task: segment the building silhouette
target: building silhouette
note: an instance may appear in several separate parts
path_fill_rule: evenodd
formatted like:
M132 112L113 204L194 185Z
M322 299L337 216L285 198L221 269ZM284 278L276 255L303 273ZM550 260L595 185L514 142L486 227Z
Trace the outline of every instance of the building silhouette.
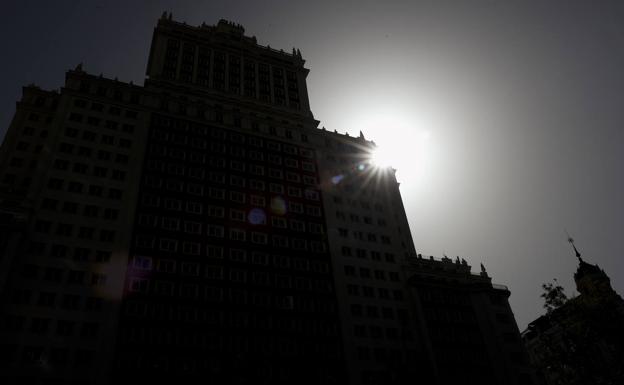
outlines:
M469 383L474 384L532 384L534 379L513 313L508 302L510 291L506 286L493 284L483 265L479 274L472 273L471 268L465 260L458 257L454 261L446 256L437 261L432 257L424 258L419 254L417 258L409 258L407 268L411 299L422 318L423 340L429 351L436 377L443 384Z
M66 73L65 84L59 91L45 91L33 85L25 87L0 151L0 282L2 289L0 338L2 383L63 384L101 384L138 382L243 384L247 383L370 384L412 383L416 377L428 383L445 383L440 362L421 303L413 299L421 294L413 266L419 265L393 169L374 167L369 160L374 142L320 129L310 110L306 83L307 69L299 49L286 52L259 45L240 25L222 20L215 26L189 26L164 13L154 30L144 86L90 74L80 65ZM500 364L491 357L481 368L492 371ZM505 295L499 295L505 309L509 310ZM491 286L483 293L501 293Z
M612 289L608 275L598 266L585 262L576 248L574 248L579 264L574 278L579 295L568 300L561 306L531 322L521 335L533 365L537 370L541 383L550 385L561 384L619 384L624 382L624 300Z

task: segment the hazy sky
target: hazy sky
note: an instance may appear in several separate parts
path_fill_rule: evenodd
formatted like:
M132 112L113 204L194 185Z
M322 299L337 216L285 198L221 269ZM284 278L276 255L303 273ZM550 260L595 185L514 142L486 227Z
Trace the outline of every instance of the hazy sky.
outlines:
M311 71L308 80L312 111L325 127L356 134L361 130L381 146L392 147L416 249L425 255L465 257L477 271L482 261L496 282L508 285L512 292L511 303L521 330L541 313L540 284L557 277L571 295L576 261L565 239L564 227L574 236L587 261L598 264L609 273L615 290L624 295L624 264L621 251L624 215L624 1L382 1L334 2L258 1L229 1L2 1L1 43L0 136L5 134L23 85L33 83L52 90L62 86L65 71L82 61L89 72L142 84L153 27L163 10L173 11L174 19L192 24L215 24L221 17L243 24L248 35L257 35L259 43L288 51L294 46L300 49Z

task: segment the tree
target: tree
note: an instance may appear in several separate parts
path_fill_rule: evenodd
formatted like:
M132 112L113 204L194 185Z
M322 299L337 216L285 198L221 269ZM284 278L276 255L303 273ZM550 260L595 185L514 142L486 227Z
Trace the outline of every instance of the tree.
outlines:
M557 308L563 305L568 299L564 292L564 288L558 283L557 279L553 279L553 283L545 283L541 285L544 291L541 295L545 302L543 306L546 310L548 314Z

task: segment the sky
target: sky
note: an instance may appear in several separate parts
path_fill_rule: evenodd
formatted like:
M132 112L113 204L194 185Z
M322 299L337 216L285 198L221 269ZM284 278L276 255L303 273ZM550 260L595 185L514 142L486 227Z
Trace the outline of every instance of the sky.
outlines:
M239 23L262 44L287 51L299 47L310 71L307 81L312 112L324 127L356 135L361 131L392 156L416 248L423 255L463 257L476 269L483 262L495 282L509 286L511 293L510 302L520 329L542 314L541 284L557 278L570 296L575 290L572 274L578 266L564 231L569 231L587 262L599 264L608 274L616 291L624 294L624 264L621 253L624 214L624 8L622 1L346 1L77 1L8 1L4 1L0 37L4 55L0 63L0 138L7 129L24 85L34 83L46 89L60 89L66 71L82 61L87 72L143 83L152 31L162 11L171 11L175 19L192 25L215 24L221 17Z

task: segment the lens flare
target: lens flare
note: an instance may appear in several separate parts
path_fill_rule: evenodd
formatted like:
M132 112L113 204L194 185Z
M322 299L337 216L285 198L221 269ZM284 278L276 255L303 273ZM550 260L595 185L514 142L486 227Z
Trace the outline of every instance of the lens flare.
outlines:
M376 147L370 154L370 161L373 166L380 168L386 168L392 166L393 160L395 156L389 147Z

